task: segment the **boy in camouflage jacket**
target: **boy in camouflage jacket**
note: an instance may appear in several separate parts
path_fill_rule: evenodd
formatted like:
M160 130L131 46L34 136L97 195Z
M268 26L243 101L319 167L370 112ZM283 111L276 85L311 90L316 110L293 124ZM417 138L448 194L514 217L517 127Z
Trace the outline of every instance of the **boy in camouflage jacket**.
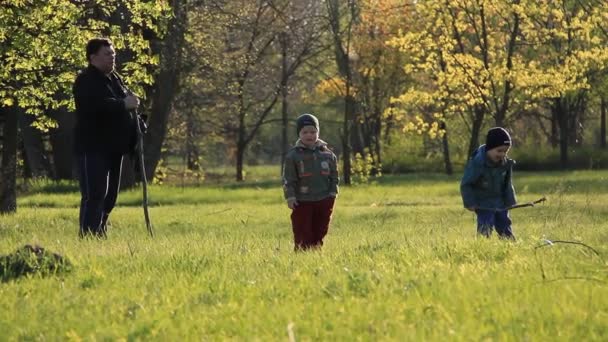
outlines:
M305 250L311 248L317 248L323 246L323 239L327 233L333 210L335 199L338 193L339 178L337 168L337 159L335 155L327 146L325 142L319 139L319 123L317 118L310 114L303 114L297 118L296 125L299 138L293 148L287 153L283 170L283 182L284 194L288 207L292 210L291 217L294 238L295 250Z

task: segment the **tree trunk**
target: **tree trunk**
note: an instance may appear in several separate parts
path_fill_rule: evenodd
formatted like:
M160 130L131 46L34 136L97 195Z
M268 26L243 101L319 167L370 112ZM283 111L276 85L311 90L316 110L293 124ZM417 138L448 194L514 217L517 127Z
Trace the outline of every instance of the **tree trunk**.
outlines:
M193 171L200 171L199 156L200 158L199 150L194 140L194 136L189 135L187 139L186 164L186 169Z
M383 138L383 143L387 145L390 145L392 141L391 140L391 132L395 126L394 117L391 115L385 119L385 124ZM392 106L394 105L389 105L390 108L394 107Z
M582 146L584 135L583 133L584 121L587 103L587 94L583 91L579 91L576 95L567 98L564 104L566 113L568 117L568 146Z
M58 127L50 130L50 140L52 151L54 178L60 180L69 180L74 179L75 171L75 164L73 148L73 129L75 122L75 115L64 109L49 112L50 116L57 121Z
M346 90L347 94L345 98L345 106L343 128L342 142L343 154L343 171L342 169L343 177L343 183L346 185L351 185L351 178L350 180L351 173L351 157L350 134L351 122L352 113L354 105L354 100L349 93L349 88L350 84L347 80Z
M471 158L472 155L479 145L479 137L481 129L483 122L485 112L483 108L478 106L473 109L474 118L473 119L471 134L468 151L467 160Z
M152 96L152 105L148 122L148 128L145 138L144 149L145 147L145 163L146 175L148 179L152 179L156 168L161 158L161 149L166 136L168 119L172 108L172 103L177 91L177 86L179 82L180 70L185 28L187 19L185 5L185 1L181 0L172 1L173 12L174 16L169 24L168 30L164 40L157 42L154 50L160 54L160 71L155 81Z
M353 78L353 69L349 58L352 28L354 24L357 10L355 2L348 2L348 8L350 17L345 28L342 28L342 23L344 19L340 13L340 6L341 2L337 0L329 0L325 2L327 6L328 12L329 25L331 29L336 64L340 74L345 81L345 104L343 130L342 134L343 156L343 182L346 186L351 184L350 176L351 174L351 131L356 105L356 101L351 93L351 89Z
M198 130L194 112L191 105L185 110L186 118L186 169L194 171L200 171L200 166L199 162L200 152L196 140Z
M243 86L244 82L242 79L239 84L239 89L241 90L237 96L237 100L239 105L239 110L238 115L239 119L237 135L236 148L237 148L236 155L236 173L235 178L238 183L244 180L243 169L245 150L247 146L246 135L245 119L246 115L244 107Z
M352 123L350 127L350 134L351 154L353 155L360 154L361 156L365 156L365 149L366 145L363 136L363 132L364 128L360 121L360 120L354 112L351 112L350 118ZM353 107L357 105L357 103L354 103Z
M373 128L373 132L374 132L372 141L374 146L373 146L375 154L375 160L374 175L375 175L381 172L382 164L382 126L381 121L379 118L375 123ZM378 113L376 116L378 118L382 117Z
M42 133L41 131L31 126L31 124L35 121L35 117L26 113L21 109L18 113L19 128L22 134L24 153L24 158L27 163L32 178L47 177L51 174L49 161L45 151Z
M561 169L567 169L569 164L568 159L568 136L569 138L568 129L568 123L569 123L567 110L567 106L565 102L567 101L564 97L560 97L562 98L555 99L552 107L553 115L557 120L559 131L560 162Z
M137 184L137 180L141 179L140 170L139 171L140 165L139 158L136 154L132 156L126 153L123 157L120 180L120 190L126 190L135 188Z
M18 127L18 120L19 110L15 107L10 107L2 109L5 119L2 136L3 138L2 161L0 192L0 214L15 213L17 209L16 194L17 153Z
M600 111L601 109L600 126L600 147L605 150L607 145L606 140L606 119L607 105L606 98L602 95L601 102L601 106Z
M567 169L569 164L568 151L568 130L567 126L568 122L568 118L565 113L561 113L560 133L560 164L562 169Z
M499 110L496 112L495 119L495 126L498 127L502 127L504 126L506 114L501 110Z
M23 143L23 140L21 135L19 135L20 131L18 134L18 141L17 160L22 162L21 169L21 174L24 180L31 179L33 178L32 172L28 161L26 155L25 147Z
M444 130L445 132L442 138L442 143L444 159L446 174L451 175L453 174L453 168L451 162L449 148L449 143L448 138L447 127L446 123L442 121L440 124L440 128Z
M240 182L244 180L243 170L244 158L245 150L246 146L239 143L238 145L237 143L236 160L236 180Z
M552 110L551 121L551 135L550 142L553 149L557 148L559 144L559 118L556 111Z
M288 71L287 48L287 34L283 32L280 39L282 56L282 66L281 89L281 93L282 105L281 109L282 127L281 156L281 175L282 175L287 152L288 152L289 148L288 135L288 98Z
M288 139L288 131L289 127L288 120L288 104L286 94L282 94L282 128L281 147L282 145L281 154L281 175L282 175L287 153L288 153L290 147Z

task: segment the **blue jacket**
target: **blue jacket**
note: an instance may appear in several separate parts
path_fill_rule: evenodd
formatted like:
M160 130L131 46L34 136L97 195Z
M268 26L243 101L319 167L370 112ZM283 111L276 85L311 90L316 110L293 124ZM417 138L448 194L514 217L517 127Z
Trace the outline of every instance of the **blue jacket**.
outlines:
M494 163L486 157L486 149L485 145L481 145L474 153L472 157L467 164L464 174L462 178L460 188L464 206L466 208L474 207L497 208L504 208L516 204L515 190L512 184L512 168L515 163L512 159L506 158L503 163L499 164Z

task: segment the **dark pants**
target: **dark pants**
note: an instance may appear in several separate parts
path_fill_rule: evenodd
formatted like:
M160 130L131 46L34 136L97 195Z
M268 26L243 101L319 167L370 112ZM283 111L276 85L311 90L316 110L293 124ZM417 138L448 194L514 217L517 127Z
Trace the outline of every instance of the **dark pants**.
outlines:
M328 231L335 200L332 196L319 201L300 202L292 212L291 216L292 226L294 237L295 250L305 250L311 248L321 247L323 244L323 239Z
M89 234L100 237L105 237L107 230L107 220L110 213L114 207L117 199L120 182L122 159L122 154L84 153L77 155L79 170L79 179L81 196L80 213L80 226L79 235L83 237Z
M496 228L496 231L501 238L513 239L514 241L515 238L512 232L511 225L511 220L509 216L508 211L498 211L498 212L486 210L476 210L477 218L477 233L489 237L494 227Z

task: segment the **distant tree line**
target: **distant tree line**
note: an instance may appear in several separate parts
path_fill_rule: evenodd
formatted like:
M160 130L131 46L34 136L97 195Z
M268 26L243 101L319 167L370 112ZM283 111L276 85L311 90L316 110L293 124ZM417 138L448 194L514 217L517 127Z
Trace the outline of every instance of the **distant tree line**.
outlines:
M132 89L144 99L144 111L149 117L145 157L147 178L159 177L178 157L187 171L200 172L211 163L231 163L238 181L244 180L247 161L273 155L283 157L295 138L293 119L303 111L318 111L322 122L322 138L327 131L340 158L343 182L349 184L360 160L367 161L372 173L381 172L385 148L397 140L419 135L439 146L447 174L453 172L454 148L449 145L455 135L467 140L465 159L481 141L484 127L498 125L543 142L560 151L560 167L568 168L571 148L586 143L606 148L606 116L608 96L608 3L597 0L568 1L504 0L415 1L391 0L178 0L81 2L68 0L14 2L0 6L0 147L0 212L16 211L16 177L74 179L71 139L74 118L71 85L78 70L85 66L84 45L94 36L109 36L118 48L117 68ZM128 187L140 179L128 157L123 170L123 186ZM585 142L591 128L597 130L597 142Z

